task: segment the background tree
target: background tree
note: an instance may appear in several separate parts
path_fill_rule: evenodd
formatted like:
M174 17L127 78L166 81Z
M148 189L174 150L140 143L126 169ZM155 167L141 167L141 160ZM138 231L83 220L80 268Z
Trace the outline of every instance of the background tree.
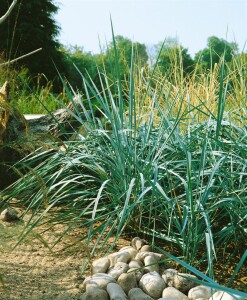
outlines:
M72 87L78 90L83 90L83 84L82 75L89 79L89 77L95 82L97 82L97 73L96 56L89 52L85 52L82 47L75 45L76 46L62 47L61 50L63 54L63 57L65 69L65 74L66 78Z
M15 6L8 19L1 25L0 36L0 52L4 53L5 60L10 60L30 52L39 48L43 50L22 60L21 63L28 68L30 74L34 75L42 73L49 79L53 79L57 74L52 62L53 60L58 68L62 70L62 57L59 49L60 45L57 38L60 29L53 17L59 7L51 0L20 0ZM2 0L0 7L0 15L3 15L8 9L10 2L9 0Z
M237 54L238 49L238 45L234 42L228 42L215 36L212 36L208 38L207 43L207 47L200 51L195 55L195 62L199 63L204 67L208 69L212 68L215 64L219 62L220 58L224 55L224 57L226 62L230 62L231 61L233 56Z
M188 49L179 44L178 40L175 38L170 37L166 39L164 43L160 42L155 47L156 49L155 54L159 69L164 75L168 73L173 74L174 69L179 70L180 73L184 76L188 74L193 71L194 66L194 62L189 53L188 54Z
M118 34L115 38L116 46L118 51L119 59L125 61L127 64L129 68L131 64L132 50L132 46L133 48L134 54L134 58L137 59L139 64L143 65L147 64L148 56L145 44L142 44L138 42L134 42L134 43L128 38L124 37ZM113 41L109 46L110 51L112 52L114 47L113 46Z
M148 56L145 44L142 44L138 42L133 42L129 39L118 34L115 38L116 47L118 54L118 62L122 79L127 79L130 71L132 55L132 47L133 49L134 61L141 67L147 65L148 60ZM112 41L108 46L108 47L103 56L103 60L107 73L110 74L112 73L110 61L114 62L114 45ZM100 65L100 61L98 58L98 62ZM116 76L116 73L111 75Z

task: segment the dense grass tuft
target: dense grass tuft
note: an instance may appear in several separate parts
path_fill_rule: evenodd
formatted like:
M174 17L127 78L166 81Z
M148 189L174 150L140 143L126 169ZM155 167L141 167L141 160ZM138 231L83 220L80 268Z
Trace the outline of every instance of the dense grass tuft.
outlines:
M76 109L75 117L80 121L81 127L60 151L38 149L15 166L25 175L3 192L10 198L14 197L32 213L29 225L23 234L42 223L44 215L51 213L47 222L54 223L61 222L69 224L66 233L76 228L87 228L87 233L80 238L88 242L94 238L93 254L99 245L104 249L112 235L117 240L124 231L134 235L141 234L148 238L155 244L166 241L177 246L183 259L190 264L206 262L208 267L207 273L213 277L213 263L218 254L218 250L229 244L240 248L246 234L247 216L246 210L247 204L247 148L246 103L242 100L246 93L241 72L238 72L239 81L233 81L233 75L236 70L228 71L223 58L220 65L211 73L198 76L196 72L190 79L183 78L175 87L168 77L162 78L157 67L151 72L140 69L132 60L128 82L121 82L118 67L117 52L115 46L115 60L110 63L116 67L112 73L117 74L114 82L109 81L106 73L99 73L101 90L97 89L93 81L89 81L81 74L86 93L80 99L80 109ZM239 61L233 63L238 70L243 67ZM73 104L73 97L65 84L68 95ZM92 106L91 99L97 104L98 111ZM232 104L234 96L237 100Z

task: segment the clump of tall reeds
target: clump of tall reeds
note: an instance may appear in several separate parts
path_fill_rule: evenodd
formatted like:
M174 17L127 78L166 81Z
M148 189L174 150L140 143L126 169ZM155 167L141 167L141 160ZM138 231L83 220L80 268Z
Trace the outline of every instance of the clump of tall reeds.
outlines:
M59 222L68 223L67 232L76 228L88 228L80 238L88 243L94 238L93 254L100 244L103 250L108 243L110 237L114 236L114 242L126 231L135 235L139 233L150 239L154 244L163 240L175 245L188 263L207 262L209 275L213 277L213 264L219 249L230 243L235 247L241 246L246 230L247 183L246 158L247 153L246 138L246 107L243 99L246 95L241 71L244 66L241 61L233 61L233 72L228 71L223 58L220 64L207 74L198 75L196 71L190 79L182 78L175 86L168 76L161 76L157 69L144 73L132 60L127 88L121 81L116 46L114 46L115 58L111 65L115 64L116 77L113 81L115 94L106 73L99 73L101 89L97 88L93 81L88 81L81 73L85 94L79 102L83 117L76 106L73 114L80 122L84 132L75 131L75 139L66 141L66 151L38 150L21 161L15 166L25 175L4 192L10 198L19 199L19 205L26 206L28 211L32 211L32 216L23 235L43 222L55 223ZM91 102L92 97L97 104L100 112L96 112ZM75 103L69 89L65 86L72 103ZM50 211L49 220L42 219ZM239 99L234 102L228 102L235 97Z

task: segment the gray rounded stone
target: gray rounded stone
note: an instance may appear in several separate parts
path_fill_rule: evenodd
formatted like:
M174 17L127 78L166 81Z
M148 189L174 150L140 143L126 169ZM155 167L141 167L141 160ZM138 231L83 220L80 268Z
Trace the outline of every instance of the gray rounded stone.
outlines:
M193 275L184 273L179 273L174 276L173 288L174 287L183 293L187 293L190 289L198 285L198 284L193 281L192 281L193 279L197 279L197 277ZM192 280L190 280L191 278Z
M145 240L138 237L134 237L136 238L133 238L131 243L133 247L137 250L140 250L142 247L143 246L148 244L149 243Z
M86 278L85 279L83 282L82 288L85 290L91 286L97 287L100 288L106 289L106 286L110 283L115 283L116 281L113 277L107 274L103 273L97 273L93 275Z
M5 209L1 212L0 216L0 220L8 222L11 222L19 220L18 213L15 209L9 207Z
M157 259L154 255L149 255L144 258L144 266L145 264L144 272L152 272L157 271L155 272L159 273L159 266Z
M111 300L127 300L128 298L127 296L121 287L116 283L109 283L107 286L107 291L109 295L110 299Z
M117 281L117 282L127 295L131 289L138 287L137 286L137 280L134 272L130 272L132 273L124 273L120 275Z
M87 290L82 296L82 300L109 300L109 297L107 292L103 289L96 287L92 287L88 289Z
M148 295L145 293L144 293L142 289L138 288L134 288L130 290L128 294L129 300L153 300L153 298Z
M142 277L144 273L143 269L130 268L127 272L128 273L134 273L137 281L139 282Z
M117 262L114 267L110 268L109 268L107 273L113 277L113 278L117 280L121 274L126 273L129 269L129 265L127 263L121 262Z

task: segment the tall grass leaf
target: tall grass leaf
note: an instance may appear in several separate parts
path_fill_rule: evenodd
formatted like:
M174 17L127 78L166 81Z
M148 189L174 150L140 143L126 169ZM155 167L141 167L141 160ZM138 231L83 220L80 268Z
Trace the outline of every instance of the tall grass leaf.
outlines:
M136 179L134 178L132 178L127 191L126 197L123 208L121 212L121 214L119 222L118 231L121 231L123 226L122 226L126 218L129 218L130 213L131 213L128 208L129 208L129 203L131 195L135 182Z
M134 49L133 44L132 42L131 60L130 74L129 91L129 127L131 131L133 127L133 118L137 117L136 116L135 106L134 89ZM136 129L135 127L135 131L136 133ZM134 123L136 123L135 121Z
M211 170L209 179L201 198L200 201L203 204L201 205L205 205L205 204L208 199L208 194L210 189L214 182L214 177L217 171L219 171L220 164L227 158L223 155L215 165L212 170Z
M99 190L96 198L94 202L94 206L92 214L90 227L88 235L89 239L92 233L93 224L95 219L95 217L97 210L98 204L101 197L102 191L103 193L104 188L106 185L110 180L106 180L101 186Z
M210 241L212 241L208 233L207 232L205 233L206 239L206 244L208 260L207 259L208 263L208 270L210 278L214 279L214 273L213 264L214 260L212 246L212 242Z
M223 56L223 61L221 65L220 82L220 86L218 102L218 109L217 118L216 137L216 141L220 142L219 141L219 139L221 127L225 105L226 97L227 86L226 84L225 91L224 93L224 87L225 69L225 60Z
M124 110L123 101L123 92L121 80L121 76L119 66L118 54L116 42L114 33L112 20L110 17L111 21L111 25L112 35L113 46L115 61L115 65L117 74L118 88L118 101L119 111L121 122L122 124L123 122L123 114Z

